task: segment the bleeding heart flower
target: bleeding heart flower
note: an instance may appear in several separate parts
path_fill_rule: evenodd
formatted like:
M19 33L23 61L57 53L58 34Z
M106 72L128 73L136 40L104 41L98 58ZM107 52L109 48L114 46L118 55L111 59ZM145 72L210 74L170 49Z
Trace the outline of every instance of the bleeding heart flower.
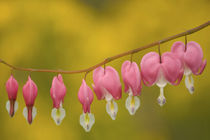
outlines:
M197 75L203 74L202 73L206 65L207 61L205 60L203 60L203 54L202 49L199 44L193 41L188 42L185 51L185 45L183 42L179 41L177 42L176 42L172 45L171 52L172 52L178 56L182 63L184 68L185 82L185 84L190 93L193 94L194 90L194 83L193 79L192 74Z
M109 66L108 65L105 69L101 67L96 68L93 73L93 78L94 84L92 85L98 99L99 100L105 99L107 101L106 108L107 113L110 115L113 120L115 120L118 109L117 103L113 100L118 100L121 98L122 94L122 90L119 76L116 70L113 68Z
M62 106L63 101L66 94L66 88L63 82L63 78L62 78L61 74L58 74L58 76L56 76L53 78L52 85L50 90L50 94L53 101L53 108L51 113L51 117L52 117L56 124L56 125L60 125L65 116L65 110Z
M18 89L18 83L14 77L13 76L12 74L6 83L6 90L8 95L8 99L9 99L6 103L6 108L10 116L13 117L15 112L17 111L18 107L18 102L16 101Z
M27 120L29 124L31 124L35 117L37 113L35 106L34 108L34 103L37 96L37 87L35 83L33 82L35 81L32 81L30 76L28 76L28 80L24 86L23 87L22 92L23 90L23 95L25 102L26 106L23 111L23 114L26 119Z
M144 55L144 56L141 61L141 73L143 81L146 86L151 86L155 84L159 87L160 87L160 95L158 98L158 102L160 106L163 106L165 104L166 100L164 96L164 92L163 90L165 86L169 83L173 85L178 85L180 82L183 76L183 70L181 62L173 53L169 52L164 53L161 57L155 52L151 52Z
M93 93L89 86L87 85L85 80L83 78L82 82L82 86L81 84L78 94L78 98L80 102L83 106L83 112L81 116L80 114L80 125L84 128L86 132L89 132L90 131L92 127L95 122L94 114L90 113L90 106L93 100Z
M138 97L136 96L140 95L142 86L141 83L141 78L140 71L138 66L135 62L125 61L122 65L121 72L125 87L124 91L129 94L128 98L126 100L126 107L130 114L130 115L134 115L136 111L140 106L140 101Z

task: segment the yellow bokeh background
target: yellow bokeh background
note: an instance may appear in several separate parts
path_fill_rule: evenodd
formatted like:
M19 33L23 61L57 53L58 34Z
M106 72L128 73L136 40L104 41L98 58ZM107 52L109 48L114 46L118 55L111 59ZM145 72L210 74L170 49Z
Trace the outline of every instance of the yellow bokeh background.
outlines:
M35 68L40 68L71 70L83 69L93 65L103 60L108 57L152 42L186 30L201 24L209 20L210 6L210 0L149 0L147 1L137 0L48 0L0 0L0 58L16 66ZM19 83L19 89L17 101L19 102L19 108L14 117L10 118L5 107L6 101L8 100L5 89L5 83L10 76L11 70L1 63L0 68L0 140L23 140L27 139L34 140L52 140L67 139L76 140L84 139L109 140L114 139L127 140L140 139L147 140L196 139L210 139L210 73L210 65L208 65L202 75L198 76L194 76L195 82L195 93L191 96L186 89L183 80L179 86L174 86L168 85L165 89L165 93L167 100L166 106L160 108L156 101L160 90L156 86L150 87L143 86L141 97L141 107L134 116L130 116L128 112L125 108L125 100L127 96L124 92L121 100L117 101L119 108L116 121L112 121L105 111L105 101L98 101L95 96L91 109L95 116L96 121L90 133L85 132L79 123L79 117L82 112L82 108L77 98L77 93L81 83L84 74L62 75L67 88L67 94L64 101L64 107L66 110L66 117L60 126L56 126L50 116L52 105L49 90L51 86L51 81L55 74L49 73L33 73L17 71L13 72ZM22 87L26 81L29 73L38 86L38 95L35 103L38 113L32 125L28 124L22 114L22 111L25 105L22 94ZM193 40L199 43L202 47L205 59L210 63L210 32L209 27L203 30L188 36L188 40ZM106 64L114 67L120 73L121 64L126 60L130 59L130 55ZM156 47L135 54L133 59L139 64L144 54L150 51L157 51ZM179 40L184 41L184 37L160 45L162 52L169 51L173 42ZM87 82L91 87L92 81L92 72L87 77Z

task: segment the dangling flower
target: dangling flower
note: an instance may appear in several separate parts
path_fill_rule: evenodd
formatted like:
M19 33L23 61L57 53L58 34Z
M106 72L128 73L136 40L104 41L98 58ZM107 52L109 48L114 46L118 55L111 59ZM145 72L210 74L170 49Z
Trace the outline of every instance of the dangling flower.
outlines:
M119 76L116 70L113 68L109 66L108 65L105 69L101 67L96 68L93 73L93 78L94 84L92 85L98 99L99 100L105 99L107 101L106 106L106 110L107 112L114 121L115 119L118 111L118 107L116 102L113 100L118 100L120 99L122 94L122 90Z
M95 122L94 114L90 113L90 106L93 100L93 93L89 86L86 83L84 79L83 78L82 85L80 87L78 94L78 98L83 107L83 112L81 116L80 114L80 125L84 128L86 132L89 132L90 131L92 127Z
M164 53L161 57L155 52L152 52L145 54L141 61L141 73L143 81L146 86L151 86L155 84L159 87L160 87L160 95L158 98L158 102L160 106L163 106L165 104L166 100L164 96L164 92L163 90L165 86L169 83L173 85L178 85L180 82L183 76L183 72L182 65L180 61L173 53L169 52Z
M203 74L202 73L206 65L207 61L205 60L203 60L203 54L202 49L199 44L193 41L188 42L185 50L185 45L183 42L179 41L177 42L175 42L172 46L171 51L178 56L182 63L184 68L185 82L185 84L190 93L193 94L194 90L194 83L193 79L192 74L197 75Z
M13 117L18 108L18 102L16 101L18 89L18 83L14 77L13 76L12 74L6 83L6 89L8 96L9 100L6 103L6 108L10 116Z
M35 83L33 82L35 81L32 81L30 76L28 76L28 80L24 86L23 87L22 92L23 90L23 95L25 102L26 106L23 111L23 114L26 119L27 120L29 124L31 124L35 117L37 113L37 111L35 110L38 110L34 107L34 103L37 96L37 87Z
M140 101L138 97L136 96L140 95L142 86L141 84L141 80L140 71L138 66L135 62L125 61L122 66L121 70L122 76L124 83L125 87L124 91L129 94L128 98L126 100L126 107L130 114L130 115L134 115L136 111L140 106Z
M61 74L58 74L58 76L56 76L53 78L52 85L50 90L50 94L53 101L53 108L51 113L51 117L52 117L56 124L56 125L60 125L65 116L65 110L62 106L63 101L66 94L66 88L63 82L63 78L62 78Z

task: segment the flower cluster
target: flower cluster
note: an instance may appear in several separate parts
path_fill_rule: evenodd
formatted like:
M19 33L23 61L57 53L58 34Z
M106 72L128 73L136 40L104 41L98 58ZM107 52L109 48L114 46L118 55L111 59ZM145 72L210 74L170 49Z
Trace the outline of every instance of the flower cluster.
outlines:
M140 99L137 97L141 94L142 82L146 86L152 86L156 84L160 89L160 95L157 99L159 105L162 106L166 103L166 99L164 95L164 88L168 83L172 85L178 85L185 74L185 84L191 95L194 91L194 84L192 75L198 75L202 73L206 65L206 60L203 60L203 53L199 44L192 41L186 44L180 42L176 42L172 45L171 52L166 52L161 55L155 52L150 52L143 56L139 67L136 62L126 61L122 64L121 71L122 77L124 84L124 92L129 94L124 104L130 115L134 115L140 106ZM121 99L122 95L122 87L118 73L111 65L106 67L98 67L93 72L93 82L92 86L98 100L106 100L106 110L112 120L115 120L117 115L118 109L117 100ZM57 125L60 125L65 116L65 110L62 105L66 94L66 88L61 74L59 74L53 78L50 93L53 103L53 108L51 114L51 116ZM95 118L91 111L91 105L93 101L94 95L91 89L86 82L84 78L78 92L78 99L82 105L83 111L80 117L80 124L88 133L95 122ZM35 100L37 96L37 86L32 80L30 76L28 76L28 80L22 90L26 106L23 110L23 114L30 125L35 117L37 112L34 106ZM6 104L6 108L10 116L13 117L18 108L18 104L16 100L18 91L18 83L12 75L11 75L6 84L6 88L9 100Z

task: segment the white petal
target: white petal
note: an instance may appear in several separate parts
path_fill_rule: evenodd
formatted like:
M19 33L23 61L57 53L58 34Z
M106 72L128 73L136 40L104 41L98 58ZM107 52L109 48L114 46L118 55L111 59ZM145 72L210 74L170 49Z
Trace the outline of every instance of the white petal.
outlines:
M33 106L32 111L32 118L34 121L35 116L36 118L37 111L36 107Z
M129 95L126 100L126 104L125 104L128 111L129 111L130 115L134 115L140 106L140 99L139 98L135 96Z
M186 87L190 93L191 94L193 94L194 90L194 81L192 75L186 75L185 78L185 83Z
M184 75L188 76L188 75L192 74L192 71L190 69L190 67L189 69L186 65L184 68Z
M23 115L28 122L28 108L26 107L24 107L23 111ZM34 120L34 118L35 118L37 114L37 111L36 107L33 106L32 111L32 120Z
M109 114L113 121L114 120L116 119L116 117L118 111L118 107L117 103L113 100L109 101L106 103L106 110L108 114Z
M55 125L60 125L62 121L65 117L65 109L61 107L59 109L55 108L52 109L51 116L55 122L57 124Z
M93 114L91 113L84 113L80 115L80 125L84 128L86 132L89 132L91 129L94 123L95 123L95 119Z
M23 112L23 116L24 116L27 121L28 119L28 112L27 107L24 107Z
M160 87L160 94L157 100L159 105L162 107L166 102L166 99L164 95L164 87Z
M9 99L6 103L6 109L10 115L10 103ZM14 106L14 112L15 114L18 108L18 103L19 102L15 101Z
M9 99L6 103L6 109L8 112L9 114L10 112L10 102Z
M18 103L19 102L15 101L14 108L14 112L15 114L18 108Z
M159 75L156 83L158 87L165 87L167 85L167 81L164 76L162 70L160 70L160 74Z
M104 93L106 101L111 101L113 98L111 94L104 88L103 91L104 89Z

